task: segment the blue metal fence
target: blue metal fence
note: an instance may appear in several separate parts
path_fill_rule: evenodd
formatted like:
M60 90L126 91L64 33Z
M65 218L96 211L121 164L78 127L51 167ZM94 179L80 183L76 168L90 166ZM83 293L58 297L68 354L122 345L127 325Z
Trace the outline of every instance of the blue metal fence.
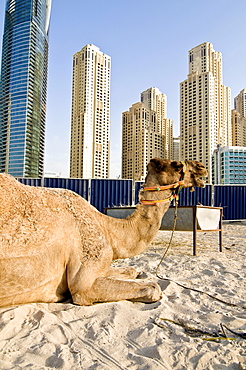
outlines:
M75 192L84 198L88 201L89 199L89 180L87 179L64 178L63 178L44 178L43 186L45 187L56 188L61 188L68 189Z
M117 206L130 206L138 203L138 194L143 182L137 181L133 189L133 180L91 179L93 180L83 179L46 178L43 179L17 178L21 183L33 186L41 186L55 188L62 188L72 190L86 199L101 212L106 208ZM241 220L246 219L246 185L206 185L206 188L195 188L195 192L190 192L189 188L183 188L180 193L179 206L185 206L201 204L207 206L223 207L224 220Z
M204 206L211 206L212 204L212 185L206 185L206 187L204 188L195 187L195 191L191 192L189 188L184 188L180 191L179 200L179 205L182 206L194 206L200 204Z
M214 206L219 206L223 207L223 220L241 220L246 219L246 185L214 185Z
M18 181L26 185L35 186L40 186L52 188L61 188L70 190L75 192L80 195L87 200L89 200L89 180L87 179L81 179L59 178L42 178L44 179L38 178L17 178Z
M40 178L17 178L18 181L23 184L33 186L42 186L42 179Z
M138 181L135 182L135 186L134 203L135 205L138 204L139 200L139 192L141 189L144 182Z
M116 206L124 205L125 206L132 205L132 180L111 180L103 179L101 180L97 179L91 179L91 186L90 203L94 206L101 212L103 212L105 208Z

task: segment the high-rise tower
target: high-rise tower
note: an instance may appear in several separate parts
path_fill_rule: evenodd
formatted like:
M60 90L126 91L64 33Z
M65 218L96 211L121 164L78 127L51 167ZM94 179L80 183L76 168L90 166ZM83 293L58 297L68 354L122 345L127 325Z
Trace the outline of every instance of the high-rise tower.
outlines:
M162 158L172 159L173 151L173 121L167 118L167 99L166 95L161 92L157 87L153 87L148 89L141 93L141 102L147 107L152 110L156 112L156 116L157 132L163 136L163 151Z
M110 115L110 82L111 58L107 55L101 52L99 48L89 43L73 56L73 74L72 97L71 130L70 169L70 177L77 178L109 178Z
M132 105L132 107L127 111L122 113L122 178L127 178L136 180L144 180L147 172L147 163L154 157L168 158L172 160L173 148L173 121L166 117L166 101L167 99L165 94L162 94L158 88L152 87L141 93L141 102Z
M0 172L6 172L18 177L41 177L43 174L46 107L47 83L48 51L48 39L51 5L52 0L7 0L6 3L2 53L0 96Z
M234 109L238 112L240 113L241 117L242 117L246 118L246 89L242 89L238 95L234 98Z
M231 93L230 89L222 84L222 57L221 53L214 50L211 43L206 42L195 47L189 51L189 73L187 79L180 84L180 140L181 158L186 159L199 160L205 165L209 173L208 181L210 182L211 166L211 160L212 154L217 145L223 146L231 144Z
M235 146L239 146L246 147L246 89L244 89L240 91L240 92L234 99L234 110L232 110L232 145Z

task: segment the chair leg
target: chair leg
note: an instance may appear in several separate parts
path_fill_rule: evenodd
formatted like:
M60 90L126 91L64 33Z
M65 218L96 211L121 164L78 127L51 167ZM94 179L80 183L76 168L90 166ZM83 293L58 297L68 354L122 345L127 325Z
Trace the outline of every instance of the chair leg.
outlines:
M194 207L193 218L193 256L196 256L197 252L197 216L196 207Z
M220 229L219 234L219 251L222 252L222 214L223 210L221 208L220 212L220 216L219 229Z

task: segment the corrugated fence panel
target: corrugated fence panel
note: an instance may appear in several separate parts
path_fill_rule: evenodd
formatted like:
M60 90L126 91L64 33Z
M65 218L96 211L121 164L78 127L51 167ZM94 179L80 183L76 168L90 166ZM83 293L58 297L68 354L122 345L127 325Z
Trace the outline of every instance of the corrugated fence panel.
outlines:
M56 188L61 188L70 190L75 192L87 200L89 199L89 180L87 179L64 178L44 178L44 185L45 187Z
M242 185L243 186L237 185L214 185L214 206L223 206L223 220L239 220L246 219L246 186Z
M193 192L190 191L190 188L183 188L180 193L179 200L179 205L182 206L192 206L200 204L206 206L212 206L212 185L206 185L205 188L195 187L195 191Z
M132 180L121 180L101 179L103 180L97 179L91 179L91 186L90 203L97 208L100 212L104 212L104 208L123 205L125 206L132 205Z
M18 181L23 184L33 186L41 186L42 184L42 179L40 178L17 178Z
M181 206L198 205L198 202L199 203L205 206L211 206L212 204L212 185L206 185L206 187L204 188L195 187L195 191L191 193L189 188L184 188L180 191L179 198L179 205ZM140 190L143 183L144 182L135 182L135 204L137 204L139 200L139 198L138 194Z
M53 188L60 188L67 189L66 184L67 186L67 179L65 178L45 178L44 181L44 187Z
M135 205L139 203L139 192L142 188L142 186L144 182L138 181L136 181L135 184L135 190L134 199Z

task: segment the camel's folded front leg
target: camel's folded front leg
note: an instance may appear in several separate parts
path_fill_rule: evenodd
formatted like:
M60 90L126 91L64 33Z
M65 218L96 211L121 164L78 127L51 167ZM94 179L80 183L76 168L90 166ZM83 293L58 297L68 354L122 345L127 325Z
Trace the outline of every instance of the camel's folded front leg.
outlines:
M158 301L161 297L161 289L156 283L147 281L121 280L105 277L101 277L96 279L91 289L86 292L76 293L72 295L73 301L75 304L82 305L89 305L98 302L109 302L123 300L139 301L148 303Z
M139 274L139 272L133 267L119 267L110 267L110 268L107 274L107 277L119 279L135 279Z

